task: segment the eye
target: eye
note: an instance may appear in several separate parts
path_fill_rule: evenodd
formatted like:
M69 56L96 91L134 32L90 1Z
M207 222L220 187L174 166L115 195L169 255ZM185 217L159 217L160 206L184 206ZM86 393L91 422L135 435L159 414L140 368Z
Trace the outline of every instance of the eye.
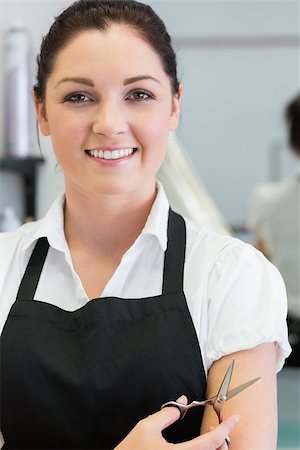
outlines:
M152 100L150 99L154 99L154 96L150 92L143 89L140 89L130 92L126 98L127 100L132 101L138 102Z
M80 92L76 93L73 93L69 95L64 98L64 102L75 103L86 103L92 101L93 101L90 96L89 96L85 93Z

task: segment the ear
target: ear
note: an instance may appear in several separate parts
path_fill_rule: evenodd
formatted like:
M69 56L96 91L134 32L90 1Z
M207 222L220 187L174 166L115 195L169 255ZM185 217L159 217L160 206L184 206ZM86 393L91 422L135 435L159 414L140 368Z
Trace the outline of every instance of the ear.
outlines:
M180 84L178 89L178 93L174 94L172 98L172 109L170 119L170 123L169 130L172 131L176 129L179 123L181 108L181 101L183 89L183 85L181 84Z
M46 112L44 103L40 102L37 97L34 91L33 91L32 95L34 103L36 115L40 128L41 133L45 136L50 136L49 125L46 115Z

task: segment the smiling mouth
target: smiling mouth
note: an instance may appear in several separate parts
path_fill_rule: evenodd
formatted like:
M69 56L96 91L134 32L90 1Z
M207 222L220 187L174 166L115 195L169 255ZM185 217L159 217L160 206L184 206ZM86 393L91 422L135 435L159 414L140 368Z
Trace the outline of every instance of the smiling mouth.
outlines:
M139 149L135 147L132 148L127 148L115 150L109 151L111 150L85 150L85 153L90 156L93 157L101 159L110 160L123 158L128 156L134 153Z

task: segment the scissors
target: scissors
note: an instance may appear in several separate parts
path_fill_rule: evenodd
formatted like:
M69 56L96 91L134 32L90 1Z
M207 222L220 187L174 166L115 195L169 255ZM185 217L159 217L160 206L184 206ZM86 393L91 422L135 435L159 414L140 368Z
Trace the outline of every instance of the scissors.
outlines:
M197 401L193 401L189 404L185 404L178 402L174 401L170 401L162 405L161 408L168 407L172 406L177 408L180 412L180 419L183 419L186 414L188 410L194 407L201 406L211 405L216 413L220 424L222 421L222 414L225 402L241 392L253 384L261 378L259 377L253 379L234 388L229 391L229 387L232 375L234 364L234 358L230 363L230 364L222 381L218 391L217 395L216 395L205 400Z

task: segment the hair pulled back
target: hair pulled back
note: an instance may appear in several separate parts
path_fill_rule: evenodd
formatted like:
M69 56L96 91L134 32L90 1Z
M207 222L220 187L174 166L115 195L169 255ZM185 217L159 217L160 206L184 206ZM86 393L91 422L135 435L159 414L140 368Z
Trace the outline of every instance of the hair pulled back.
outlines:
M289 135L289 143L295 154L300 155L300 93L287 105L285 112L285 116L288 127Z
M157 15L150 6L133 0L78 0L72 4L59 15L55 19L47 35L43 37L40 53L37 57L37 81L33 88L39 102L44 102L45 98L46 86L47 79L53 71L55 60L58 54L78 33L88 30L97 30L102 31L106 30L113 24L123 24L127 25L132 29L154 49L160 58L164 69L170 80L173 94L178 93L179 83L177 77L177 71L176 56L171 44L171 39L167 31L164 23Z

